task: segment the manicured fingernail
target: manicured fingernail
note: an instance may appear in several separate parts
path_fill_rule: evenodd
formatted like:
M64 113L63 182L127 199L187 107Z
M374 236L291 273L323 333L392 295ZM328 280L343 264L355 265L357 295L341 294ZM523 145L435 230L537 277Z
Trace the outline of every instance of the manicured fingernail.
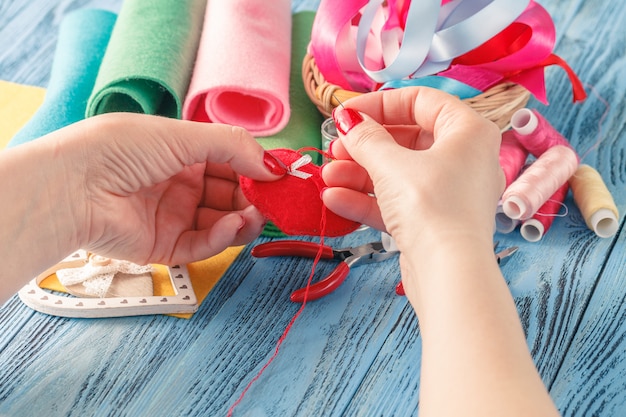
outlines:
M330 187L323 187L320 191L320 200L323 200L323 196L324 192Z
M364 120L360 113L353 109L349 108L341 108L337 107L333 112L333 118L334 118L337 130L344 135L345 135L355 126Z
M333 139L329 144L328 151L327 151L329 155L333 158L334 158L333 149L332 151L333 145L337 139Z
M239 226L238 227L238 231L242 230L245 226L246 224L246 220L242 215L241 217L241 222Z
M263 160L265 164L272 173L276 175L283 175L287 173L287 168L282 161L278 159L268 151L265 151Z

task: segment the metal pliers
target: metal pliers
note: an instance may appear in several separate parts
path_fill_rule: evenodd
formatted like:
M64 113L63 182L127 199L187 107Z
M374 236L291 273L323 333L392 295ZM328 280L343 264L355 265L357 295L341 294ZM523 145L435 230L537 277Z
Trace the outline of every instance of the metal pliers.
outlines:
M321 259L332 259L340 262L336 268L328 275L319 281L309 286L307 300L313 300L323 297L338 288L348 275L351 267L364 264L384 261L396 255L398 251L385 251L382 242L371 242L360 246L337 249L316 243L296 240L279 240L257 245L251 251L252 256L259 258L277 256L293 256L311 258L315 258L321 249ZM294 302L303 302L307 288L302 288L292 293L290 299Z
M498 252L495 252L499 244L499 240L494 243L494 247L495 257L498 265L503 266L512 254L514 254L519 249L518 246L512 246L504 249ZM405 295L405 292L401 280L396 287L396 293L399 295Z

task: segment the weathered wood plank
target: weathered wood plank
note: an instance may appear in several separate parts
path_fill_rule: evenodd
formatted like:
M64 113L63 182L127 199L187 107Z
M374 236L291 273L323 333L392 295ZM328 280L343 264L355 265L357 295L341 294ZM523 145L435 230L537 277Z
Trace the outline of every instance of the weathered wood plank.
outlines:
M599 282L580 325L578 331L551 389L552 394L563 413L569 416L619 416L626 415L626 333L626 294L624 280L626 273L626 262L624 254L626 253L626 231L622 230L620 237L612 251L612 255L603 271Z

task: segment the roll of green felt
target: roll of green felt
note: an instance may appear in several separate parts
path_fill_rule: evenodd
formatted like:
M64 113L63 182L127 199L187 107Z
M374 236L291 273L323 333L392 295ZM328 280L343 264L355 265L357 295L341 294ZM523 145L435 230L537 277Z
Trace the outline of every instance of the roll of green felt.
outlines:
M323 117L306 94L302 79L302 63L309 43L313 21L316 13L312 11L306 11L293 14L292 20L292 31L290 85L289 96L291 112L289 121L285 128L275 135L257 138L258 142L266 149L286 148L296 150L305 147L314 147L319 149L321 145L321 135L320 130ZM321 161L320 154L312 153L314 161Z
M87 117L110 112L131 112L153 114L176 118L181 118L182 101L185 96L189 83L201 32L206 0L187 0L183 1L169 0L125 0L115 26L91 96L89 100L86 112Z
M93 89L97 74L113 29L117 15L109 11L94 9L80 9L67 15L61 23L48 86L43 103L25 126L16 133L7 146L12 147L32 140L84 118L88 99Z
M302 79L302 63L309 43L312 26L315 16L315 12L309 11L294 13L292 20L292 31L290 85L290 104L291 112L289 121L285 128L275 135L257 138L258 142L266 149L286 148L296 150L306 147L313 147L319 149L321 145L321 124L324 118L306 94ZM262 234L269 237L286 236L274 223L268 222ZM321 156L317 153L309 153L317 163L321 162Z

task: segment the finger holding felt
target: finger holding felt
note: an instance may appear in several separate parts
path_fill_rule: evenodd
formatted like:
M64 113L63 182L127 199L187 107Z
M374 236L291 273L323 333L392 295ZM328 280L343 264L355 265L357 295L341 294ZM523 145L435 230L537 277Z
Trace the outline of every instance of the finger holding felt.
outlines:
M95 162L105 165L124 166L128 169L129 183L133 184L133 191L164 181L179 173L184 167L199 163L224 164L229 166L230 170L257 180L268 181L276 180L280 175L273 174L264 161L265 151L245 129L228 125L199 123L154 116L126 113L116 113L97 116L85 121L74 124L66 129L82 129L81 133L76 135L66 134L57 134L61 137L81 138L82 144L92 156L90 163ZM105 143L97 140L104 132L109 132L110 141ZM108 150L114 146L119 152L112 153ZM93 166L96 171L102 167Z
M235 182L220 178L205 177L204 193L199 204L200 206L225 211L240 210L244 209L250 205L248 201L243 195L240 189L239 182Z
M181 234L173 249L169 264L182 263L187 263L208 258L219 253L228 247L236 244L236 237L241 228L245 227L246 220L238 213L230 213L218 220L209 228L187 231Z
M322 166L321 171L322 178L328 187L339 187L348 188L365 193L369 193L373 192L373 184L366 170L355 162L346 160L337 160Z
M339 216L349 219L355 222L365 224L375 229L383 231L386 230L381 215L376 198L364 193L347 188L335 187L330 187L323 190L321 195L324 203L331 211Z
M352 98L344 103L345 107L353 108L368 115L379 123L385 125L417 125L428 131L436 133L439 128L455 128L456 123L450 123L454 121L463 125L476 119L482 117L456 97L437 89L426 87L408 87L399 89L380 91L366 94Z
M238 182L239 176L237 172L233 171L232 167L227 163L215 163L208 161L206 163L205 174L207 178L214 178L233 181L234 182Z
M384 127L368 116L362 114L351 108L336 108L333 114L340 136L339 140L350 156L367 170L375 183L376 173L388 169L385 165L380 163L380 161L393 161L401 151L406 149L401 147ZM333 156L337 145L333 143Z

